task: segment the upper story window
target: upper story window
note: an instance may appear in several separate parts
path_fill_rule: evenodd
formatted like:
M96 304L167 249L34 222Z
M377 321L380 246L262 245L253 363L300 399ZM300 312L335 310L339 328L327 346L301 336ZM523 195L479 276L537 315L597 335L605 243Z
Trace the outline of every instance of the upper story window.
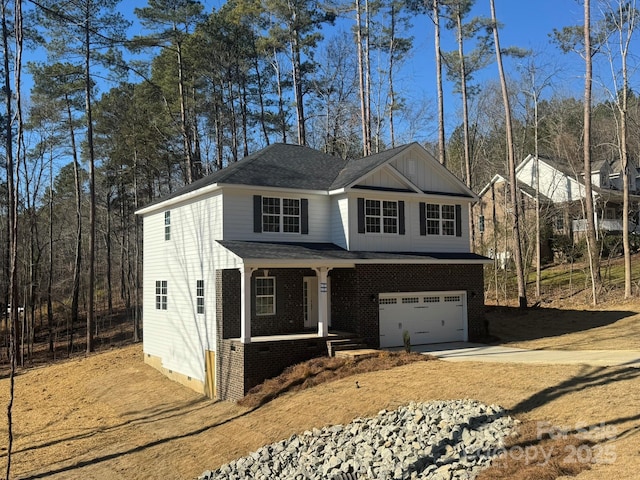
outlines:
M455 205L426 204L427 232L428 235L455 235Z
M357 201L358 226L358 233L375 233L394 234L405 235L405 201L393 201L358 198Z
M171 238L171 212L169 211L165 211L164 214L164 226L165 240L170 240Z
M455 205L426 203L421 203L420 206L421 226L420 224L421 235L462 236L461 221L461 205ZM482 216L481 221L481 227L484 228L484 219Z
M483 233L485 230L485 217L484 215L480 215L479 218L479 232Z
M398 233L398 202L393 201L367 200L365 202L365 217L366 233Z
M300 233L301 217L301 204L300 199L281 198L273 197L262 197L262 232L269 232Z

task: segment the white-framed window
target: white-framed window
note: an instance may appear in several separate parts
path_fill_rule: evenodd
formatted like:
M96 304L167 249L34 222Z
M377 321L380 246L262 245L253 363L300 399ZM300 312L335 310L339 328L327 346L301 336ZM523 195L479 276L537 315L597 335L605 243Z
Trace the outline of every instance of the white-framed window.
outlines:
M429 235L436 235L455 236L456 212L455 205L426 204L426 233Z
M365 229L366 233L383 233L398 234L398 201L389 201L371 200L367 199L365 202Z
M198 314L204 314L204 294L205 296L204 289L204 280L196 280L196 306Z
M256 277L255 282L255 298L256 314L257 316L274 315L275 313L276 286L275 277Z
M484 231L485 233L485 216L483 215L479 215L479 232L483 233Z
M166 280L155 281L155 301L156 309L167 310L168 298L168 289Z
M164 214L164 231L165 241L167 241L171 239L171 212L169 211L165 211Z
M283 198L273 197L262 197L262 231L267 232L300 233L301 215L300 199Z

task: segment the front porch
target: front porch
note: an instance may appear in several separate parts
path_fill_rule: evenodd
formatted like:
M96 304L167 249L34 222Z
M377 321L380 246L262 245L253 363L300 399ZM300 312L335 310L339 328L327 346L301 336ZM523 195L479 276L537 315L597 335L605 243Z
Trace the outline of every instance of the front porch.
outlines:
M335 332L329 332L326 337L320 337L315 333L301 333L282 335L262 336L252 337L251 343L245 343L239 338L223 339L218 346L218 371L225 375L218 384L218 394L219 398L230 400L237 400L243 397L252 388L261 383L266 379L274 377L283 372L288 367L318 357L327 355L327 341L352 337L348 333Z

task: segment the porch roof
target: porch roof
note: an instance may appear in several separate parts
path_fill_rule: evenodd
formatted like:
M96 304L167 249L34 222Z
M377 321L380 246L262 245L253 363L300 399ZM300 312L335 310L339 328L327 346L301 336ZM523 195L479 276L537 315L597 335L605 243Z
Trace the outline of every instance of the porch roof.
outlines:
M217 241L220 245L241 259L245 266L297 266L318 267L322 266L339 267L352 267L358 264L481 264L493 262L486 257L474 253L462 252L386 252L350 251L342 248L332 243L304 243L240 241L231 240L227 241Z

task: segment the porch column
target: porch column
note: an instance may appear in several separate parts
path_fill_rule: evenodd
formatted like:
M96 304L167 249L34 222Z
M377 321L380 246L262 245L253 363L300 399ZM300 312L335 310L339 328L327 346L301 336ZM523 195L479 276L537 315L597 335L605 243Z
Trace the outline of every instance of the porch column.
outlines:
M251 343L251 282L252 274L255 270L255 268L240 267L239 269L241 274L240 289L241 326L241 332L240 337L241 343Z
M314 269L318 278L318 336L323 337L329 336L328 335L329 298L328 285L327 279L329 271L332 269L328 267L319 267Z

